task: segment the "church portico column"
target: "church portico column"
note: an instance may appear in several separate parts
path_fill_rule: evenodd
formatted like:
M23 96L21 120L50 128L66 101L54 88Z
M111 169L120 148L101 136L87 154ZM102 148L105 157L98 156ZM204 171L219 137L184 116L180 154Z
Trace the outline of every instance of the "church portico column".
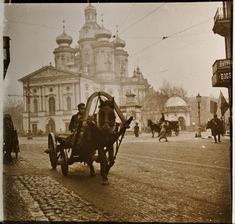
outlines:
M77 83L74 83L73 88L74 86L74 97L73 95L74 101L74 105L72 106L72 110L74 107L75 109L78 103L77 100Z
M43 94L44 106L44 110L47 114L48 111L47 110L47 101L48 99L46 95L46 89L44 85L43 87Z
M57 94L55 91L55 100L56 104L55 102L56 109L55 107L56 111L59 111L60 110L59 105L60 104L59 101L58 86L60 85L56 85L55 88L57 90Z
M24 96L24 112L27 112L27 99L25 95Z
M58 93L58 98L57 96L58 100L58 109L60 112L61 108L61 90L60 85L59 83L57 87Z
M43 93L43 88L44 87L40 86L40 96L39 100L40 108L40 112L44 111L43 110L43 102L44 98Z

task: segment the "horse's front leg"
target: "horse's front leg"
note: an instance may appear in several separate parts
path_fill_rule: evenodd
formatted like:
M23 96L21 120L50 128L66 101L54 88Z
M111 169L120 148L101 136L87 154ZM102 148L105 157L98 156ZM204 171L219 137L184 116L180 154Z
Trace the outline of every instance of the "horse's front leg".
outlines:
M100 173L102 177L103 184L109 184L107 175L108 165L106 154L105 150L103 149L105 148L99 148L98 151L98 156L100 160Z
M88 165L90 169L90 176L95 176L95 170L93 164L93 160L91 160L87 162Z
M152 130L152 138L154 138L154 130Z

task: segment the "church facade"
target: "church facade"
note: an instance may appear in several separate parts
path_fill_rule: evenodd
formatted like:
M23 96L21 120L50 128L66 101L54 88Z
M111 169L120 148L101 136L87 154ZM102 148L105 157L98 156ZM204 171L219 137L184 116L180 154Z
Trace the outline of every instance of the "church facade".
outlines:
M135 94L136 98L136 103L141 106L144 101L150 86L138 67L134 71L130 77L128 71L128 53L125 49L126 42L116 34L114 38L110 31L104 28L103 24L99 25L97 22L97 13L95 7L90 4L84 9L85 23L81 28L79 32L79 38L75 47L71 46L73 40L65 31L65 26L63 26L63 33L56 38L58 47L53 50L55 66L51 64L43 67L19 79L23 83L24 93L24 103L23 128L25 132L32 131L34 135L40 132L66 132L72 115L77 112L77 105L81 102L85 103L90 95L97 91L105 91L114 97L116 103L120 106L126 106L126 94Z

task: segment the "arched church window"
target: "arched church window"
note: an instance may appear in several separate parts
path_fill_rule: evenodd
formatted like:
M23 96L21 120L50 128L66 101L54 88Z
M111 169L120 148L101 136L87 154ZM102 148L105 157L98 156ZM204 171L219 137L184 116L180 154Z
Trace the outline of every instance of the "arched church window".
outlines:
M38 111L38 100L36 99L34 99L33 102L34 113L37 113Z
M50 97L49 100L49 115L55 115L55 101L54 97Z
M52 92L53 92L53 88L50 88L49 91Z
M33 92L36 93L37 91L37 89L33 89Z
M71 97L68 96L66 100L67 102L67 111L71 111L71 107L72 109L71 104Z

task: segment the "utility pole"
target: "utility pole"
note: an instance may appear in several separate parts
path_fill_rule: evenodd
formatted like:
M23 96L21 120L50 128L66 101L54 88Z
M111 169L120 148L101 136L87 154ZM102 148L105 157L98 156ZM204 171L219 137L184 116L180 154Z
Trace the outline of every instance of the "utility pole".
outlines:
M30 120L30 114L31 116L30 111L30 92L29 79L27 80L26 95L27 108L28 116L28 128L27 139L32 139L31 125Z

